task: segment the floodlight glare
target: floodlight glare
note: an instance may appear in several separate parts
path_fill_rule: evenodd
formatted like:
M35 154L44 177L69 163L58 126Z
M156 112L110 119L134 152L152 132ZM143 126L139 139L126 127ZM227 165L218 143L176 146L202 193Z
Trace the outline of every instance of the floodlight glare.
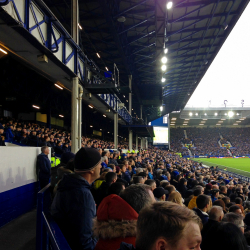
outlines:
M165 64L166 62L167 64L167 57L165 56L163 56L161 60L161 62Z
M168 52L168 48L165 48L164 50L164 54L167 54Z
M166 78L162 77L161 81L163 84L166 80Z
M162 65L161 67L162 71L166 71L167 67L166 65Z
M239 116L239 113L235 114L238 116Z
M231 111L229 111L228 114L229 117L233 117L234 115L235 114Z
M225 117L227 114L228 113L225 113Z
M189 116L192 116L193 115L191 111L189 114Z
M163 107L161 105L160 107L160 111L163 111Z
M207 116L207 113L203 114L206 116Z
M219 114L216 113L213 115L217 116Z
M197 116L198 116L198 113L194 114Z
M168 2L166 7L168 8L166 9L171 9L173 5L173 2L171 0L170 2Z

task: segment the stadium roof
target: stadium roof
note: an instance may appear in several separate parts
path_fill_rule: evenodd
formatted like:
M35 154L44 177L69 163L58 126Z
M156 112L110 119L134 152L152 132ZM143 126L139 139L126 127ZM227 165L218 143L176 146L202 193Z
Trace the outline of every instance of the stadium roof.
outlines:
M80 45L89 57L93 59L100 68L105 71L105 67L112 70L114 62L119 67L121 83L124 87L128 85L128 75L133 75L133 103L134 113L139 114L140 105L143 105L143 114L150 120L154 120L160 115L183 109L191 95L199 83L245 8L249 1L245 0L230 1L226 0L174 0L172 9L166 10L166 1L152 0L124 0L118 1L94 0L79 1L79 23L82 28L81 32ZM45 2L66 28L70 31L70 12L71 0L45 0ZM166 73L162 73L160 60L163 55L163 46L169 49L167 55L168 59ZM163 104L164 110L159 114L159 108ZM165 83L160 82L163 75L166 79ZM128 98L120 96L125 103Z

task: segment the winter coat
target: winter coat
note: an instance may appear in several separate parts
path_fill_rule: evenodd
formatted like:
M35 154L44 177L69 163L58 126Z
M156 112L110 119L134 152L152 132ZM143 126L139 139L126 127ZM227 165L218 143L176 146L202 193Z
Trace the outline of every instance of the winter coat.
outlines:
M64 175L62 179L58 185L57 192L52 204L51 209L51 213L53 217L59 226L61 230L69 244L72 250L78 250L82 249L87 250L93 250L96 244L96 241L93 237L92 229L93 223L93 219L96 214L96 208L94 200L92 195L90 191L90 184L82 177L75 173Z
M192 209L197 207L196 201L197 197L198 196L194 196L189 202L188 204L188 208L192 210Z
M203 212L199 209L198 208L194 208L193 211L195 211L195 213L199 216L201 220L203 225L204 225L208 222L209 216L208 214Z
M97 218L94 222L94 228L93 226L94 235L99 238L95 250L115 250L119 249L121 243L124 242L131 244L135 246L136 234L136 225L138 217L138 213L125 201L118 195L112 194L103 199L97 211Z
M43 153L42 153L37 156L37 168L39 180L42 180L46 181L50 179L51 171L51 164L49 160L47 155Z

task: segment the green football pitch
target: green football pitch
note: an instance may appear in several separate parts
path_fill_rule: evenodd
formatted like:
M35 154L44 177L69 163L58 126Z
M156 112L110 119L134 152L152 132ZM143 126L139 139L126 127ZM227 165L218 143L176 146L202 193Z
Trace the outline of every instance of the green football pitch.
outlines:
M217 166L222 169L228 168L227 169L228 171L240 174L244 176L250 177L250 158L195 158L191 160L204 163L203 164L203 165L210 166Z

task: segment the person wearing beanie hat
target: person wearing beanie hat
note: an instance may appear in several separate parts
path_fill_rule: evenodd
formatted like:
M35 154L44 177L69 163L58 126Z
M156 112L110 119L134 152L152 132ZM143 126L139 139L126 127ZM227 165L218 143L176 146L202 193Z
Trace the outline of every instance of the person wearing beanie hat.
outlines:
M96 243L96 239L94 239L92 231L92 223L93 219L96 215L96 209L95 202L90 190L92 184L96 179L100 177L101 161L101 156L97 150L93 148L89 148L85 147L80 149L76 154L74 160L74 173L64 175L57 188L57 192L53 201L51 208L51 213L53 217L58 224L70 246L72 250L78 249L94 250Z

